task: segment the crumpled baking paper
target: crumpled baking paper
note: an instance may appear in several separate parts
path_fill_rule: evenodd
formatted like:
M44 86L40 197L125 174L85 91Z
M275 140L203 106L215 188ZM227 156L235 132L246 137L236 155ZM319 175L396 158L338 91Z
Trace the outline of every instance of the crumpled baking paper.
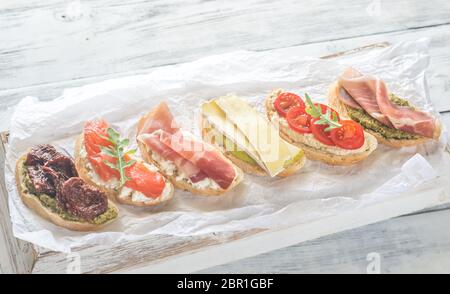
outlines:
M363 72L376 75L384 79L391 90L400 96L409 98L416 105L433 112L426 86L425 73L429 59L427 52L428 40L419 40L333 59L308 58L298 54L241 51L207 57L193 62L156 68L145 74L111 80L66 90L56 100L45 102L35 97L26 97L18 104L12 117L5 172L13 230L16 237L55 251L69 252L74 247L90 244L113 244L126 240L135 240L153 234L188 236L255 229L279 229L313 222L320 219L361 210L381 202L394 201L399 194L411 191L449 172L449 155L445 152L446 136L442 136L440 142L411 148L393 149L382 146L364 162L352 167L333 167L317 162L308 161L305 167L295 175L287 178L264 178L247 175L242 183L232 191L220 197L201 197L177 190L171 203L162 210L154 211L120 205L120 219L96 233L73 232L56 226L39 217L22 203L16 189L14 177L14 165L19 156L29 147L41 143L52 143L73 154L74 139L81 131L85 120L103 117L134 142L136 123L140 115L150 110L161 101L166 101L184 128L198 135L197 122L200 103L205 100L231 93L241 96L263 112L263 100L273 88L281 88L301 94L308 92L315 100L326 101L327 88L347 66L353 66ZM353 226L358 225L358 219L352 219Z

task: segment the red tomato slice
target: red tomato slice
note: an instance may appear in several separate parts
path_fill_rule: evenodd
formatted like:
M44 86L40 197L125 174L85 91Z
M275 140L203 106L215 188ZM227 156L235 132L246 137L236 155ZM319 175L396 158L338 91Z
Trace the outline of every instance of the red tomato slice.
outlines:
M311 116L305 113L305 109L301 107L295 107L293 108L292 108L287 112L286 117L288 124L293 130L299 133L311 133L311 128L310 130L311 122Z
M342 126L341 128L333 129L331 132L331 138L334 143L338 146L342 148L351 150L358 149L363 146L365 140L364 133L363 129L360 124L351 120L345 120L341 122Z
M163 191L165 186L165 181L161 174L154 172L150 170L142 163L137 162L126 169L126 174L129 179L125 184L125 186L142 193L147 197L152 198L159 197Z
M305 109L305 104L300 96L296 95L297 94L286 92L282 92L276 99L274 103L274 106L280 116L285 117L290 108L296 107L299 107Z
M331 140L330 135L331 132L326 132L325 129L329 126L325 125L321 125L317 124L314 123L320 119L314 119L314 117L311 121L311 130L315 138L320 142L326 145L331 146L335 146L335 143Z

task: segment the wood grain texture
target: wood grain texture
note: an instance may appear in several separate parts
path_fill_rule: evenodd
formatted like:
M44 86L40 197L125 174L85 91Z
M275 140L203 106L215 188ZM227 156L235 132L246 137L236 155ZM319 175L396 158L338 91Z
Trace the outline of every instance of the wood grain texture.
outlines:
M171 236L152 236L139 241L125 242L113 248L109 246L96 246L80 248L74 251L80 255L81 273L108 273L118 271L124 271L128 268L147 266L175 256L181 256L212 246L247 237L261 231L259 230L253 230L243 233L210 234L200 237L191 237L175 238ZM71 261L65 254L50 252L42 248L33 267L33 273L65 273Z
M450 73L447 68L450 68L450 54L447 48L450 48L450 25L443 25L429 28L425 28L353 38L340 40L322 42L277 49L288 54L296 53L306 56L323 56L352 49L361 46L383 42L395 43L400 41L413 40L424 37L431 37L430 51L431 61L428 73L428 81L430 92L430 96L437 110L443 111L450 110L450 102L446 99L450 94ZM15 104L22 98L28 95L36 96L44 100L51 100L61 95L63 90L67 88L75 87L112 78L141 73L146 73L145 69L141 70L121 72L100 76L85 78L74 79L65 81L0 91L0 130L6 130Z
M309 2L288 0L269 2L260 0L242 1L237 5L231 1L184 1L178 0L150 1L71 1L55 0L42 2L36 0L5 2L0 4L2 43L0 47L0 99L6 107L10 107L27 92L45 99L53 99L61 90L40 93L28 87L43 87L54 88L55 84L75 80L103 77L107 78L118 73L125 74L160 65L189 61L200 57L239 49L258 50L268 50L322 42L403 31L420 27L431 27L448 23L450 19L450 2L442 0L434 0L430 2L401 0L380 2L379 12L373 4L379 3L373 0L357 1L341 0L338 8L327 0ZM346 17L341 17L337 10L346 12ZM351 48L357 47L354 43Z
M0 273L30 273L35 259L35 254L34 247L29 243L14 238L10 218L5 187L4 182L4 172L5 160L4 153L5 155L3 144L0 144L0 224Z
M450 220L450 210L402 217L389 220L344 232L331 235L267 253L235 262L207 269L198 273L352 273L365 274L369 265L368 254L373 253L380 254L380 273L450 273L450 232L447 227Z
M92 0L88 1L39 1L35 0L8 5L3 3L1 26L2 37L0 74L3 78L0 90L43 84L137 70L160 65L178 63L196 59L202 56L240 49L257 50L269 50L297 45L370 35L448 23L450 19L450 3L444 0L420 1L398 0L381 2L378 11L372 0L356 1L343 0L339 2L339 6L331 5L329 0L307 1L284 0L278 1L265 1L261 0L241 1L238 6L234 1L163 0L153 1ZM341 11L346 11L346 17L342 17Z
M207 55L221 53L239 49L258 50L283 50L287 52L313 56L326 55L377 42L412 40L422 37L431 37L430 94L436 108L442 111L450 110L450 102L446 98L450 93L450 51L450 3L444 0L420 1L397 0L393 1L340 1L338 7L334 1L324 0L311 2L287 0L270 2L260 0L240 1L238 5L231 1L118 1L85 0L79 1L49 0L45 2L34 0L0 2L0 130L5 130L13 107L23 96L32 95L49 101L60 95L63 89L115 77L144 72L151 67L188 61ZM368 250L378 250L388 262L382 270L388 272L409 272L411 265L418 265L431 272L450 268L448 257L450 240L447 234L439 234L445 227L439 224L448 222L447 210L390 220L379 224L342 233L312 241L257 258L251 258L226 266L212 268L210 272L363 272L366 265L364 261ZM0 195L0 254L0 272L27 272L32 266L34 249L23 245L11 236L9 219L4 195ZM37 249L40 260L35 266L35 272L64 272L68 262L64 256ZM124 267L124 257L129 253L119 250L115 259L87 263L82 267L85 272L113 271ZM194 246L213 245L226 240L216 237L205 240L165 241L174 253L179 253ZM158 257L164 258L162 250L140 243L125 245L135 249L137 254L132 256L133 262L140 265L140 249L147 259L154 248ZM111 253L105 248L80 248L81 257ZM444 119L449 127L450 115L445 114ZM2 248L10 249L6 254Z

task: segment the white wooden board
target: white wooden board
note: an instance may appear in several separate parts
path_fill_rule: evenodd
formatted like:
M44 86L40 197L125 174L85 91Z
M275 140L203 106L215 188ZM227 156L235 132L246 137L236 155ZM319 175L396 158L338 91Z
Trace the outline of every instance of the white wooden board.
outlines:
M63 89L113 77L134 74L152 66L189 61L202 56L240 49L261 50L279 49L314 56L326 55L377 42L410 40L425 37L431 37L430 93L436 108L442 111L450 110L449 93L450 78L448 70L450 63L450 3L444 0L422 1L417 0L373 1L336 1L326 0L310 2L298 1L240 1L238 6L234 2L212 1L205 3L201 1L81 1L81 7L74 1L50 0L45 2L34 0L0 1L0 130L5 130L12 107L24 95L34 95L48 100L57 97ZM364 272L363 256L365 251L378 249L386 261L385 272L410 272L412 268L435 272L450 268L448 257L450 243L443 224L447 222L447 210L394 219L375 225L338 234L255 258L248 259L225 266L213 268L211 272L267 272L331 272ZM35 270L51 272L63 268L67 260L45 251L37 250L12 238L3 193L0 199L0 229L4 232L0 237L0 272L26 272L30 270L36 254L40 254ZM128 267L119 261L112 266L107 261L106 254L115 255L105 247L101 256L106 257L96 264L91 264L90 272L109 271ZM186 252L193 245L190 240L173 245L175 252ZM378 243L371 244L371 234L380 238ZM450 115L446 114L444 119L449 127ZM404 246L406 241L419 246ZM209 245L218 244L208 239Z

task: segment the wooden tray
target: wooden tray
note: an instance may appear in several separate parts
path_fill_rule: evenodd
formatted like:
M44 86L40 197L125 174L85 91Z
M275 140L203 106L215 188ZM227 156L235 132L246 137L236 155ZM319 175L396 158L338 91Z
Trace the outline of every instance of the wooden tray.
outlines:
M87 246L76 248L73 254L65 254L51 251L17 239L13 236L8 208L7 194L4 180L5 150L8 140L8 134L2 132L0 148L0 234L0 259L3 272L20 273L65 273L74 271L73 265L79 263L81 273L140 272L147 272L182 273L195 271L288 246L334 232L353 228L355 225L336 226L328 220L322 220L304 227L293 227L281 230L251 230L243 232L227 233L215 233L193 237L176 237L164 235L151 236L138 241L126 242L113 246ZM386 218L396 216L410 212L412 208L406 203L402 203L395 208L389 207L387 214L380 218L376 212L380 209L385 209L382 204L373 207L360 213L358 226L376 222ZM384 42L358 48L322 57L327 59L355 53L376 48L387 47L388 43ZM450 178L446 179L440 178L434 182L420 188L408 197L419 198L427 193L429 189L443 181L449 183ZM343 214L338 217L344 222L351 216ZM445 197L440 201L446 201L450 200L450 194ZM430 196L430 201L439 201Z

